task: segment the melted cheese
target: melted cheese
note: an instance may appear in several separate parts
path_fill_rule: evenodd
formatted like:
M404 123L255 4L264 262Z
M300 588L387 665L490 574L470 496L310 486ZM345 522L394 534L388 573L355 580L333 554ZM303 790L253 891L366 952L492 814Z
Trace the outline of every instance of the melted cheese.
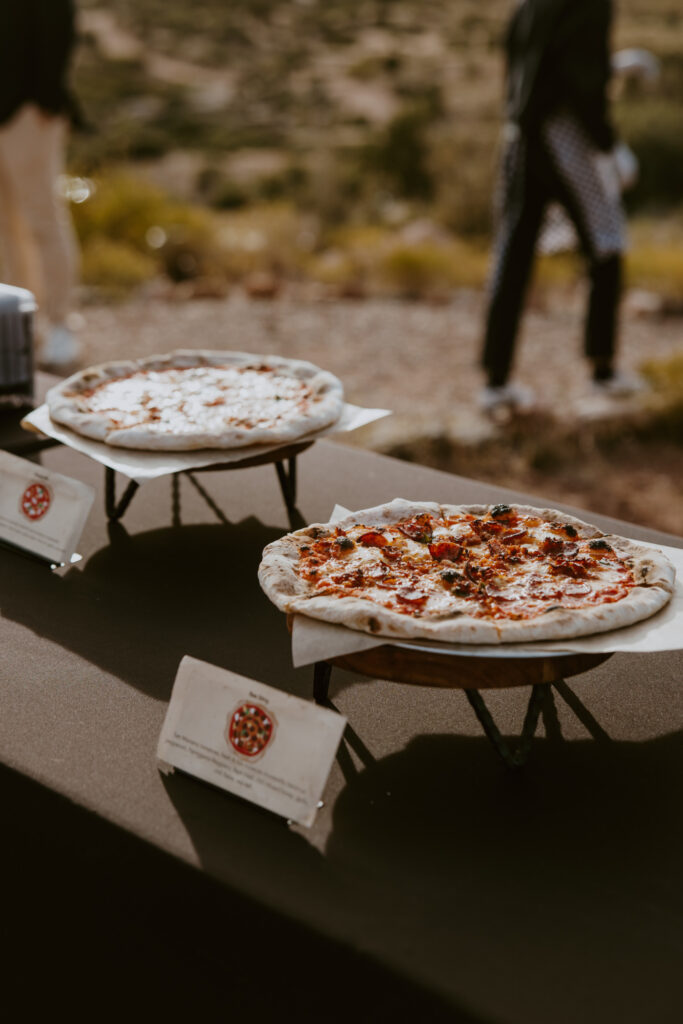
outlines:
M227 428L247 429L280 424L305 412L312 398L311 388L303 381L272 368L205 367L163 369L159 371L143 370L121 378L109 380L77 395L76 402L79 412L96 414L106 417L116 430L142 425L156 433L219 433Z
M465 542L467 546L455 548L453 558L437 559L428 544L406 537L398 524L377 528L360 525L307 542L301 554L298 571L315 593L333 596L358 596L406 615L436 619L464 614L489 619L530 619L556 608L585 608L621 600L635 583L629 563L613 554L607 556L589 547L589 540L568 536L535 518L520 516L493 538L479 541L473 530L474 517L465 515L456 520L432 520L432 545L445 541ZM497 539L524 529L524 539L515 544L496 544ZM493 530L499 529L490 516L474 524ZM561 546L561 550L544 551L542 545L549 538ZM353 541L353 546L343 550L337 541L344 536ZM457 574L453 582L444 581L443 574ZM388 545L374 546L377 539L389 541Z

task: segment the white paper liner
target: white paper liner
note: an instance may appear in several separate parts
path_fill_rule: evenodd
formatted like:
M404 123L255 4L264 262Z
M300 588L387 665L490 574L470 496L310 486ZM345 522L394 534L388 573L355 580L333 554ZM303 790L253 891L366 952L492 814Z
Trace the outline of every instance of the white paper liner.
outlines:
M672 562L677 572L674 592L668 604L653 616L635 624L607 632L569 639L493 645L439 643L426 640L404 641L368 634L339 625L298 615L294 617L292 631L292 657L294 668L388 644L395 647L437 652L455 656L510 658L542 657L551 654L590 653L648 653L683 649L683 549L637 541L645 546L661 551ZM348 510L336 504L330 521L334 522L348 514Z
M43 404L22 420L22 426L26 429L43 434L58 441L139 483L169 474L186 471L212 465L224 465L260 456L307 441L312 441L334 434L352 431L391 414L391 410L379 409L368 409L344 403L341 415L335 423L328 427L284 443L269 445L260 444L234 449L206 449L178 452L151 452L118 448L84 437L51 420L47 404Z

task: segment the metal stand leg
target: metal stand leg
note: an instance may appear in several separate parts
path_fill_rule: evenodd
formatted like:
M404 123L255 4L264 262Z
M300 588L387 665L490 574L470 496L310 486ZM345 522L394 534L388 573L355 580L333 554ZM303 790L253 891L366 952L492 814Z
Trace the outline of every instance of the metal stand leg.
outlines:
M325 704L328 700L329 686L331 674L331 665L327 662L315 662L314 669L313 694L316 704Z
M126 489L118 502L116 500L116 492L115 471L109 467L105 467L105 506L107 518L111 521L118 520L123 516L139 486L136 481L130 480Z
M486 735L491 742L501 758L508 767L519 767L525 763L529 755L532 740L537 726L539 715L545 699L545 692L548 684L537 684L532 687L532 691L526 713L522 731L519 741L515 748L511 749L496 725L479 691L472 689L466 689L465 693Z
M171 480L172 508L172 527L178 527L181 525L180 487L179 477L179 473L173 473Z
M290 514L295 510L296 504L297 483L296 470L296 456L287 460L287 469L282 461L275 462L275 466L280 486L287 510Z

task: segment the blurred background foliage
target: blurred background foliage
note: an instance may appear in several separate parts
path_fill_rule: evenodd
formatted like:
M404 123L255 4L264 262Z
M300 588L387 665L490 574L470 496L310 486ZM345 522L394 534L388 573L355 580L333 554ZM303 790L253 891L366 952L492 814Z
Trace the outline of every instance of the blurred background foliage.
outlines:
M204 294L219 293L235 279L310 280L338 295L385 293L438 300L456 287L479 287L485 282L502 92L501 38L510 0L282 0L109 0L79 0L81 41L72 77L89 129L72 137L68 172L81 186L67 185L83 247L84 282L99 295L116 297L153 280L203 282ZM661 59L662 79L652 90L627 82L614 102L620 132L641 160L641 180L628 198L633 244L629 262L629 283L683 303L683 11L679 0L620 0L614 47L645 46ZM568 284L578 277L577 261L565 256L541 261L540 288Z

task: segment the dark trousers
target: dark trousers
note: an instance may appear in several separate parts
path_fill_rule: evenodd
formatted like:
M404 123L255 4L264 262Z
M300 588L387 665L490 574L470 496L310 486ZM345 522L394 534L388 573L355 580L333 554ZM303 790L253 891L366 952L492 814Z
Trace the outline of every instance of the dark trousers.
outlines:
M540 145L517 140L510 146L505 158L503 205L496 239L482 360L490 386L501 386L506 382L510 373L523 304L531 272L536 244L546 208L551 201L559 201L565 208L575 227L587 265L590 282L590 291L585 326L585 354L603 374L610 371L615 349L618 305L621 289L622 267L621 253L600 257L596 252L579 206L566 184L560 179Z

